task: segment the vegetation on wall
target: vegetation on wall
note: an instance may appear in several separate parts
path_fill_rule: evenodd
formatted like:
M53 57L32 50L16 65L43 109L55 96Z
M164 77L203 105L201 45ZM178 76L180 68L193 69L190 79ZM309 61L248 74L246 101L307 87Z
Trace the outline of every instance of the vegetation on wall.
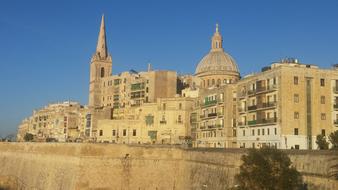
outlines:
M332 145L332 149L338 150L338 130L335 130L337 131L331 133L329 136L329 140Z
M243 163L240 168L240 173L235 176L236 182L237 184L236 189L245 190L283 190L287 189L290 190L302 189L303 185L302 178L299 172L293 167L291 167L291 163L290 158L286 154L279 150L270 148L264 148L260 149L250 149L247 155L243 155L241 159L242 159Z
M318 149L323 150L325 150L329 148L329 143L327 141L325 136L321 134L319 135L317 135L316 138L316 142L318 146Z

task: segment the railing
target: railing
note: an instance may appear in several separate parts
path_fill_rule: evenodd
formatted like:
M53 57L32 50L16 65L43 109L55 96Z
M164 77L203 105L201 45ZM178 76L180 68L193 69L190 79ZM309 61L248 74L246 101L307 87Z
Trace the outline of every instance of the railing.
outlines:
M247 111L245 107L239 107L238 110L238 112L246 112Z
M257 87L256 91L257 93L260 92L266 91L268 89L264 86L260 86L262 87Z
M255 105L251 105L253 106L248 106L248 110L250 111L251 110L256 110L257 108L257 106Z
M212 100L210 101L206 101L204 104L204 106L215 105L217 102L217 100Z
M133 91L137 90L141 90L144 89L144 84L142 83L137 83L135 84L131 84L131 90Z
M338 109L338 104L334 104L333 107L334 109Z
M208 117L212 117L217 116L217 113L210 113L209 112Z
M256 93L256 92L255 88L254 90L248 90L248 95L252 95Z
M238 122L238 126L240 127L241 126L245 126L246 124L246 122Z
M268 108L276 106L277 103L275 102L268 102L266 103L262 103L257 105L258 109L263 108Z
M333 87L333 92L337 94L338 92L338 86L334 86L336 87Z
M251 120L253 121L248 121L248 125L250 126L251 125L256 125L256 120Z

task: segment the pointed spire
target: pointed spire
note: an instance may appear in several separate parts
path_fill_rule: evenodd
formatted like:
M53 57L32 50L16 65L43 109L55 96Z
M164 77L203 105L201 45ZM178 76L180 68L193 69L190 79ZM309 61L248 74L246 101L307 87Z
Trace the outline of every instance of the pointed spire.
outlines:
M223 49L222 42L223 42L221 34L219 32L219 26L217 22L216 25L216 29L214 34L212 38L211 51L223 51Z
M100 25L100 30L98 38L97 46L96 50L96 54L102 59L106 59L108 55L106 39L106 33L105 28L104 15L102 15L101 26Z

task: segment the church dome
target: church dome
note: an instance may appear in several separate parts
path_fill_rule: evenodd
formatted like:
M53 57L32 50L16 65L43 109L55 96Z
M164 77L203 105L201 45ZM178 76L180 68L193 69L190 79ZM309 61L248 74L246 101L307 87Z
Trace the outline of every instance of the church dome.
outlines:
M199 63L196 68L195 74L199 74L207 72L211 72L218 73L224 71L237 72L238 74L238 68L236 63L234 59L228 54L223 51L210 51L207 55L203 57Z
M233 73L234 74L238 74L239 72L237 65L235 61L230 55L225 52L224 51L222 45L222 37L219 32L218 29L218 25L216 25L216 31L212 38L212 42L211 47L212 45L210 52L202 58L198 65L197 65L195 73L196 75L211 74L229 74Z

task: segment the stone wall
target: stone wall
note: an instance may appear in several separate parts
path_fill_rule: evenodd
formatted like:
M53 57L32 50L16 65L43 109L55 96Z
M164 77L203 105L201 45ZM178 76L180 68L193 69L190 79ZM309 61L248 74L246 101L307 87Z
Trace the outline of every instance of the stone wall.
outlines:
M19 189L99 189L128 190L174 190L225 189L234 183L234 175L239 172L240 157L245 153L245 149L186 149L170 147L136 146L105 144L24 143L23 143L0 143L0 182L10 178L10 186ZM331 170L331 166L337 163L338 152L320 151L287 151L298 170L302 172L304 178L309 184L310 189L333 189L338 186L338 182L327 177Z

